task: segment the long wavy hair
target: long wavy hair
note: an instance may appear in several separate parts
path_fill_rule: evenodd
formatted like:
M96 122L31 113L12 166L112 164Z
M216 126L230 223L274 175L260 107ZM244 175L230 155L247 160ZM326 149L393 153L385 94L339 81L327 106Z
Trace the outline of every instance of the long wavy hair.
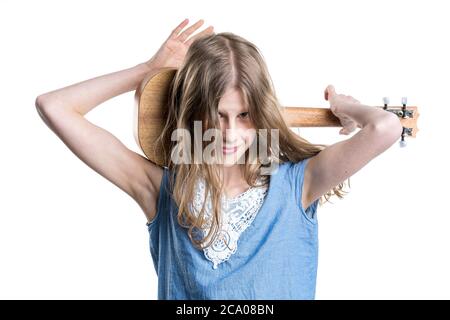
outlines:
M202 133L209 129L220 129L218 110L219 101L229 87L239 90L248 108L249 116L254 128L267 129L268 139L265 159L251 159L248 148L245 154L245 164L240 165L245 180L250 187L261 186L256 184L257 178L261 178L264 186L270 184L270 179L261 174L263 168L270 167L274 162L279 164L290 161L295 163L317 154L328 145L313 144L292 131L287 125L283 117L283 108L277 99L275 89L263 56L259 49L251 42L231 32L224 32L198 38L190 46L183 63L174 76L169 91L167 121L162 133L156 143L163 149L166 159L170 159L177 142L172 140L172 133L177 129L189 130L193 146L194 128L194 121L202 121ZM166 162L171 173L169 181L172 196L178 206L178 223L188 229L189 238L199 250L212 244L220 230L221 222L221 194L225 191L219 168L216 164L199 163L181 164L170 160ZM212 210L210 219L206 219L205 214L206 200L199 214L194 214L191 205L194 198L194 187L199 177L203 177L206 182L205 198L210 195ZM344 183L340 184L320 197L320 206L333 195L343 199ZM271 135L271 129L278 129L278 152L274 152ZM209 228L208 234L203 237L203 231ZM257 133L254 143L258 143L259 137ZM191 149L191 156L193 160L194 155ZM202 142L204 148L206 142Z

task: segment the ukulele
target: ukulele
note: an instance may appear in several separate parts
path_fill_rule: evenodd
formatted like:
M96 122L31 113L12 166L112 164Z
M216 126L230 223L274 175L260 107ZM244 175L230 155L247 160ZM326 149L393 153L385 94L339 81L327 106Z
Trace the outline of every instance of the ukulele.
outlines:
M133 127L135 140L148 159L160 166L167 166L166 156L163 151L155 146L156 139L160 136L166 120L167 103L169 91L177 69L173 68L160 68L154 70L146 76L136 90L135 95L134 125ZM339 118L335 116L329 108L313 107L300 107L282 107L283 117L290 128L298 127L342 127ZM401 148L406 146L405 136L415 138L418 131L417 124L418 114L418 107L414 106L407 106L407 97L402 97L402 106L388 106L389 100L386 96L383 100L385 106L376 106L398 116L403 127L400 143Z
M284 110L283 115L289 127L340 127L342 126L339 119L332 112L329 108L307 107L285 107ZM417 106L407 106L407 97L402 97L401 102L402 106L388 106L390 98L384 97L383 102L384 106L374 106L377 108L381 108L386 111L391 112L398 116L403 127L400 142L400 147L405 147L406 145L405 137L410 137L415 138L418 131L417 122L419 115Z

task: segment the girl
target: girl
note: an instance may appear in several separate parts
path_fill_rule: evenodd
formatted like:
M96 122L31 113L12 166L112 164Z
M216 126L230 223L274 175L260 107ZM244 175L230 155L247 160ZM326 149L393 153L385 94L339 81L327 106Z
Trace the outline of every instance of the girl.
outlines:
M360 128L351 138L329 146L312 144L295 134L286 125L264 59L255 45L232 33L214 34L212 26L189 38L204 22L199 21L182 32L188 22L187 18L174 29L153 58L131 68L98 77L41 95L36 100L36 107L43 120L82 161L131 196L141 207L146 217L150 240L150 250L158 277L158 299L314 299L318 258L317 206L334 194L342 199L343 182L392 145L401 134L402 127L397 116L383 110L362 104L351 96L336 93L332 85L325 88L324 97L330 104L331 111L339 118L343 127L339 133L346 135ZM224 146L219 157L220 163L169 163L168 167L159 167L144 157L128 149L109 132L89 122L83 115L106 100L135 89L149 72L162 67L177 67L169 101L168 120L159 140L169 155L175 146L170 137L175 129L184 128L193 133L193 121L201 121L203 131L216 128L221 134L219 141ZM271 133L266 146L267 156L254 158L249 151L250 147L263 140L250 129L277 129L277 140L274 144Z

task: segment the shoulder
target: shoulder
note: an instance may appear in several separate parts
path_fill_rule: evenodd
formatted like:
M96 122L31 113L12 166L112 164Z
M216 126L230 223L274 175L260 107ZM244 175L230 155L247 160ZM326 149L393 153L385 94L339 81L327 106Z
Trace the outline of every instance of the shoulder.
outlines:
M297 178L303 176L305 173L307 166L308 163L311 158L306 158L304 159L299 161L293 162L295 161L287 161L279 165L282 170L285 170L287 174L291 175L292 177Z
M309 190L311 189L311 185L313 182L311 175L311 168L309 164L311 159L315 157L310 157L304 159L297 162L293 162L289 161L282 164L282 166L285 166L288 173L288 177L292 180L293 186L294 184L296 194L300 197L302 208L307 208L313 203L315 199L311 199Z
M311 185L314 181L311 176L312 176L311 171L310 161L308 161L312 158L309 158L302 161L305 161L304 166L304 171L303 186L301 194L302 194L301 203L303 208L307 208L317 199L312 199L310 195Z

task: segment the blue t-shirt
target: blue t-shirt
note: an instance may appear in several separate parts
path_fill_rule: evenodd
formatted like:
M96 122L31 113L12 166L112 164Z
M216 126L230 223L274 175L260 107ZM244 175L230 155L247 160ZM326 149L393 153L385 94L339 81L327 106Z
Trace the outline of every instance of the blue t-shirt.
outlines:
M157 206L156 217L147 225L150 237L150 251L158 278L158 299L193 299L197 300L220 299L314 299L318 261L318 239L317 210L319 199L315 200L306 210L301 207L301 194L305 167L309 158L297 163L287 162L280 164L277 171L271 175L268 190L263 203L251 224L239 237L237 251L226 261L220 264L217 269L211 268L211 262L207 260L202 250L195 248L188 236L188 230L179 225L177 219L178 208L169 191L169 170L164 168Z

